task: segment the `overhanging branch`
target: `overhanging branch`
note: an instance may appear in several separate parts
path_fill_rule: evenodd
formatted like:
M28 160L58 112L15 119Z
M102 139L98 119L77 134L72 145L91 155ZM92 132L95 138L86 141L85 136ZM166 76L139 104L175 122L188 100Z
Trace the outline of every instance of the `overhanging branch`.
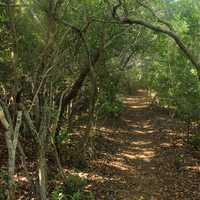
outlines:
M158 22L165 25L166 26L171 30L173 30L173 28L171 24L166 21L165 21L156 15L156 14L153 9L148 6L140 1L141 0L136 0L138 4L142 6L144 8L148 10L149 10L149 11Z
M115 20L116 19L119 23L123 24L132 25L139 25L149 29L157 33L159 33L164 34L173 39L180 49L184 54L186 58L188 58L196 69L198 74L198 78L200 79L200 65L198 61L189 49L184 43L180 37L174 32L170 30L166 29L143 20L137 19L132 19L129 17L119 17L119 15L117 13L117 9L119 9L120 8L122 4L121 0L119 0L117 5L113 7L113 10L112 14Z
M133 19L127 18L123 18L125 19L120 19L121 23L126 24L132 25L134 24L143 26L153 31L158 33L162 33L168 36L174 40L178 46L195 67L198 72L199 78L200 80L200 66L198 62L194 56L193 55L180 38L177 34L173 32L154 25L142 20Z

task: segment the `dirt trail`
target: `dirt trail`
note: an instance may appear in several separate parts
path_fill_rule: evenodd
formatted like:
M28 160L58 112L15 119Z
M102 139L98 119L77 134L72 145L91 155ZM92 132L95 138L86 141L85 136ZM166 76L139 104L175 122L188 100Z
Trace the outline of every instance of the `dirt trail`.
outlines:
M140 90L137 95L124 98L124 110L122 118L124 123L117 128L109 127L101 127L99 131L103 136L99 139L100 151L100 155L97 160L93 161L89 177L93 182L93 188L96 192L97 200L185 200L200 200L200 164L199 159L193 157L191 151L187 147L182 145L180 138L177 137L177 128L181 123L177 121L170 119L166 113L159 111L153 111L148 103L148 98L146 92Z

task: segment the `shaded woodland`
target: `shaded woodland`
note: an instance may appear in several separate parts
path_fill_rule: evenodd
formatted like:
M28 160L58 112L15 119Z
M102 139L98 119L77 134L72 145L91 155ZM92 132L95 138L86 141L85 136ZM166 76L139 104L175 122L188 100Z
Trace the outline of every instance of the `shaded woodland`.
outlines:
M0 0L0 189L0 200L96 200L200 200L200 69L199 44L200 14L200 1L196 0L75 0Z

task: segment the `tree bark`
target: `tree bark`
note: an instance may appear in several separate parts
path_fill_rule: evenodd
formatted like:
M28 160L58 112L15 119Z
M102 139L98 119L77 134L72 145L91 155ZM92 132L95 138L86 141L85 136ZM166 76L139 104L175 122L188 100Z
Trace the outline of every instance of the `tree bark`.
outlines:
M39 187L40 185L39 189L40 195L41 200L46 200L47 198L47 183L46 176L47 178L46 169L46 158L45 145L41 145L43 146L40 146L39 153L39 172L38 170L39 176Z
M196 68L198 75L199 81L200 79L200 64L188 47L185 44L182 40L174 31L166 29L148 22L143 20L131 18L127 16L125 17L120 17L117 12L119 8L123 5L122 0L118 0L118 4L117 5L113 7L112 14L113 18L115 18L118 22L122 24L135 25L139 25L149 29L157 33L161 33L166 35L173 39L180 49L184 54L186 58L188 58L195 68ZM164 23L164 24L170 27L170 24L165 22ZM147 9L150 9L152 13L156 16L150 8ZM163 23L163 19L162 22Z
M11 121L8 122L6 118L2 107L0 105L0 121L4 127L5 129L5 137L8 150L8 173L9 177L8 188L8 200L15 200L15 183L14 178L15 168L16 154L16 150L18 142L19 130L21 125L22 115L22 111L18 111L17 116L17 118L15 128L13 128L13 125ZM8 109L6 107L6 114L9 115ZM10 119L10 116L9 117Z
M126 24L132 25L134 24L143 26L155 32L162 33L168 36L173 39L178 46L184 54L191 62L196 69L197 70L199 79L200 79L200 65L197 60L190 51L188 47L186 47L186 46L179 36L175 33L169 30L164 29L158 26L156 26L145 21L136 19L124 18L122 20L121 18L121 23Z
M85 66L85 67L81 72L78 78L74 83L70 91L65 95L64 96L62 100L61 109L58 119L58 121L55 133L55 144L57 149L58 155L59 153L59 143L58 136L59 138L59 133L61 129L63 118L64 113L71 100L75 98L78 94L78 93L82 86L84 81L88 75L90 71L90 63L87 63ZM92 65L95 65L99 59L100 55L100 53L98 49L97 51L94 55L92 61L91 59Z

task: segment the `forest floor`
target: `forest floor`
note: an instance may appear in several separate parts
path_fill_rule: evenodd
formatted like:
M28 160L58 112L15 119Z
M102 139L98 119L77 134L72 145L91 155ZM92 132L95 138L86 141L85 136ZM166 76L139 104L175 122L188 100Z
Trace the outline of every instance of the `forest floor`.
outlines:
M107 122L108 125L97 125L97 131L96 158L89 162L89 166L83 170L76 171L72 167L70 171L66 164L66 169L73 174L77 174L89 180L86 189L93 192L96 196L96 200L200 200L200 151L199 153L183 142L185 137L183 133L187 132L183 122L177 119L171 118L167 111L152 107L147 92L140 90L136 95L124 97L124 109L120 121L117 120L111 123ZM22 194L20 199L30 200L31 199L28 193L23 192L27 184L26 179L22 176L17 192ZM5 166L7 153L5 143L2 139L0 155L1 166ZM55 166L51 164L52 173L54 173ZM18 175L23 173L19 168ZM31 148L31 145L26 145L26 146ZM34 165L32 168L35 169Z
M136 95L124 98L124 111L122 115L122 123L116 128L107 126L99 128L101 135L98 145L101 146L98 159L92 161L92 165L87 177L93 181L92 188L96 193L97 200L186 200L200 200L200 152L196 152L183 143L183 135L184 127L182 121L171 119L169 115L164 111L158 110L153 110L149 102L149 99L145 91L139 91Z

